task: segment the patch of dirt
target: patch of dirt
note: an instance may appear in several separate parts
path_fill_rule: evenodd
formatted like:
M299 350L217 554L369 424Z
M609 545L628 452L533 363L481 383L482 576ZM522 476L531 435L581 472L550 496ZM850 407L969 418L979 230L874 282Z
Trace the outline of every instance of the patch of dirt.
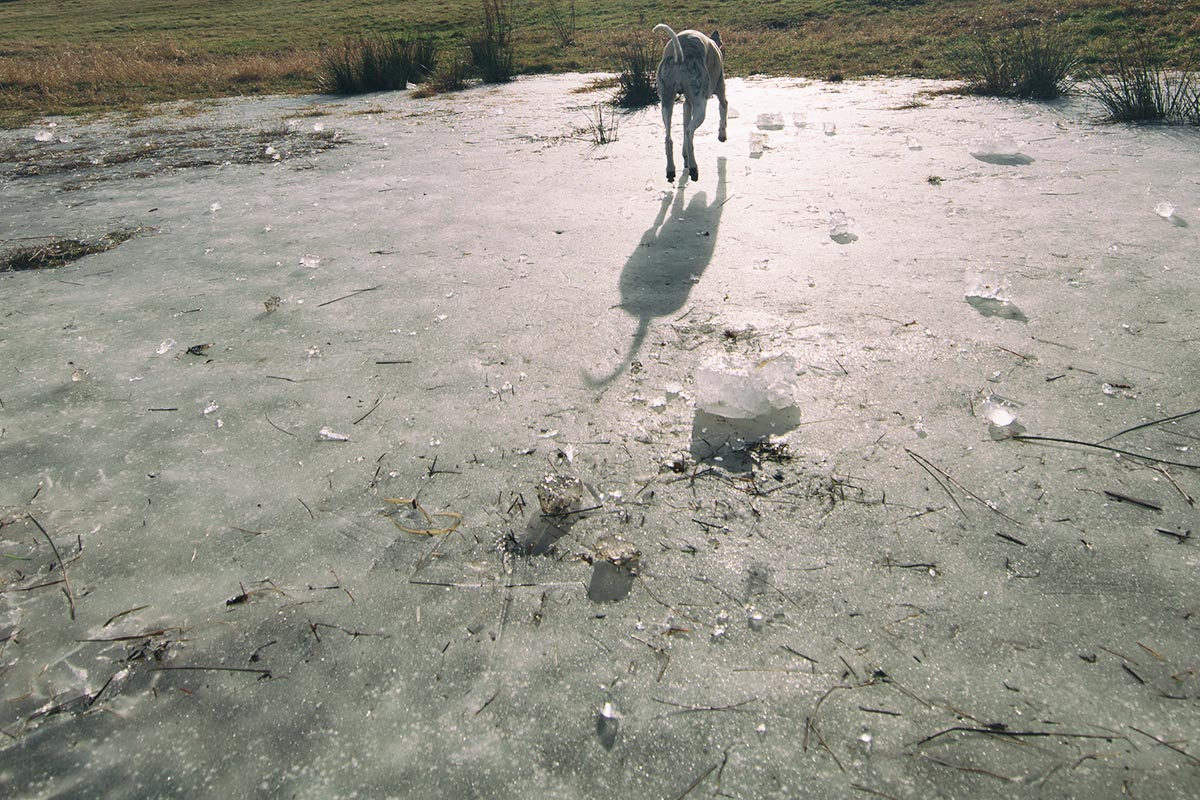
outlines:
M143 178L171 171L232 164L286 162L324 152L340 144L339 136L336 132L282 125L269 128L191 126L182 128L164 126L104 135L83 134L55 136L51 131L43 131L33 140L0 144L0 181L44 177L62 177L61 191L74 191L105 181L127 178Z
M42 244L16 247L0 251L0 272L56 268L76 261L86 256L111 250L136 237L156 232L154 228L140 226L111 231L96 239L52 238Z

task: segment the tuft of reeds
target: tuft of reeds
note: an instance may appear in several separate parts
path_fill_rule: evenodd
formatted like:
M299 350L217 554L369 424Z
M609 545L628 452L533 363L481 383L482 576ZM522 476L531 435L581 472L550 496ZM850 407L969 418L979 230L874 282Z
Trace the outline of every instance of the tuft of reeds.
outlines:
M437 57L437 44L431 37L417 38L374 35L348 39L322 53L319 71L319 85L324 92L346 95L405 89L410 82L420 82L435 70Z
M549 17L550 25L558 41L563 48L570 47L576 44L577 28L576 0L569 0L565 9L560 5L559 0L546 0L546 12Z
M512 47L513 19L513 0L483 0L483 19L477 29L467 39L471 63L484 83L503 83L511 80L514 73L514 56Z
M1058 98L1071 90L1074 75L1082 63L1079 49L1061 30L1044 25L1037 25L997 34L979 33L968 44L953 54L951 62L966 82L966 91L977 95L1045 100Z
M639 108L655 104L659 101L657 86L657 66L660 54L651 42L644 38L629 38L618 43L613 54L617 75L617 90L614 100L614 104L624 108Z
M597 103L587 116L587 124L579 127L575 130L576 137L588 140L595 149L617 141L618 136L619 118L615 106Z
M1131 45L1119 48L1109 66L1091 77L1086 92L1105 109L1105 120L1111 122L1159 122L1173 124L1200 125L1200 86L1194 73L1169 71L1163 66L1161 58L1146 40L1140 40Z
M460 58L452 58L439 61L437 68L429 77L427 81L413 93L413 97L429 97L442 93L448 93L460 91L467 87L468 65Z

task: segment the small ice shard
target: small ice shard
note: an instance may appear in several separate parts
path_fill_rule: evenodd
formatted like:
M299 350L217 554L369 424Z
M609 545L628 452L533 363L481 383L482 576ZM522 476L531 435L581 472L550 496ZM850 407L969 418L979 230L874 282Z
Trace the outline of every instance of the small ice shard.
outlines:
M1004 134L998 134L993 136L972 141L969 147L969 154L976 159L988 163L1000 165L1024 165L1032 163L1033 159L1021 152L1021 144L1012 137Z
M172 349L176 344L176 340L169 338L160 343L156 349L156 354L161 355L165 354Z
M311 269L317 269L320 264L320 257L309 254L301 255L299 262L301 266Z
M747 622L750 629L754 631L760 631L764 629L766 625L765 615L761 611L752 605L747 607Z
M984 400L983 411L984 417L989 423L988 430L992 439L999 441L1023 433L1026 429L1018 422L1016 407L1009 401L996 396L989 396Z
M1157 204L1154 209L1156 214L1166 220L1172 220L1176 212L1176 207L1171 203L1167 201L1164 201Z
M1008 283L1003 274L995 270L986 270L978 271L968 270L964 277L964 292L967 297L977 297L987 299L1003 301L1007 300Z
M34 137L37 142L49 142L53 140L53 135L50 131L42 130L35 133Z
M966 301L981 314L990 317L998 317L1027 323L1028 318L1008 297L1009 284L1006 277L998 271L989 269L980 271L968 270L964 275L964 293Z
M783 115L779 113L766 113L758 115L756 125L759 130L782 130L784 127L784 122Z
M854 240L855 238L849 229L853 221L842 209L835 209L830 211L829 226L829 234L831 239L840 243L847 243Z
M922 150L922 146L916 138L912 136L908 136L906 139L906 144L907 148L911 151L918 151Z
M594 547L592 561L593 570L587 590L588 599L595 603L608 603L621 601L628 596L639 571L641 552L630 543L619 537L610 535L599 538Z
M350 441L350 437L344 434L338 433L327 427L322 427L318 433L318 440L325 441L329 441L346 442Z
M762 133L752 132L750 135L750 158L761 158L767 145L768 137Z
M1009 157L1018 155L1020 151L1020 145L1012 136L1000 134L991 137L974 140L971 144L969 152L975 158L997 157Z
M215 401L210 401L203 410L203 415L207 416L213 413L219 409L219 404Z
M223 208L220 202L214 202L210 205L209 209L211 213L215 213Z
M707 413L731 419L751 419L782 410L797 407L795 360L785 354L753 360L719 356L707 362L695 371L697 407Z
M715 642L722 642L726 640L730 620L730 616L726 611L721 611L717 616L711 632L711 640Z
M608 750L614 746L619 732L619 715L613 703L605 701L596 719L596 730L601 746Z
M807 115L803 112L794 112L792 116L793 125L798 129L806 127L807 123Z
M313 132L320 133L324 131L324 124L321 122L315 122L312 127Z
M537 486L537 492L540 506L543 514L552 515L562 514L570 510L582 497L582 482L576 476L561 474L550 474L543 477Z
M836 123L832 122L824 122L823 125L823 130L826 136L832 136L836 135L837 129Z

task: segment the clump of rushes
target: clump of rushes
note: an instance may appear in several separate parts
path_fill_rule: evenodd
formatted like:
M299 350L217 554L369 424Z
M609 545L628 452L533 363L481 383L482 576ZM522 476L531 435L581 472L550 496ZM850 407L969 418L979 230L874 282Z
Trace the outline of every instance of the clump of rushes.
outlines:
M614 101L616 105L626 108L639 108L655 104L659 101L657 86L657 66L659 59L659 54L653 44L644 38L628 38L617 44L613 57L616 64L618 87Z
M1162 59L1148 42L1141 40L1128 47L1119 48L1105 71L1092 76L1086 92L1105 109L1105 120L1112 122L1159 122L1179 124L1200 125L1200 88L1193 73L1167 71L1162 64Z
M322 53L319 70L319 83L324 92L347 95L404 89L411 82L420 82L435 70L437 58L437 44L433 39L372 35L348 39Z
M988 96L1026 98L1044 100L1057 98L1068 92L1072 85L1072 76L1079 68L1081 61L1078 49L1060 29L1042 25L1034 25L999 34L979 33L967 44L952 55L951 61L966 82L968 93Z
M479 27L467 40L472 64L484 83L503 83L512 79L514 72L514 59L512 47L513 19L513 0L483 0L483 19Z

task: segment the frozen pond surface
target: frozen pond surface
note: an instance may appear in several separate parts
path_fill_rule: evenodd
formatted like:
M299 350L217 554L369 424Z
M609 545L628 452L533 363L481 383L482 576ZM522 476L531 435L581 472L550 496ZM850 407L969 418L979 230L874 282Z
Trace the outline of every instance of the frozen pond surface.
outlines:
M616 143L594 148L580 129L603 98L579 75L530 79L446 97L286 98L164 108L155 116L0 132L0 247L137 234L62 267L0 273L0 794L15 797L1062 797L1193 797L1200 793L1200 603L1196 497L1200 465L1200 416L1179 416L1200 407L1199 311L1200 137L1186 130L1095 126L1085 103L1035 105L922 94L931 83L730 80L730 141L718 144L714 115L696 137L700 181L668 186L657 111L621 118ZM727 397L765 365L789 372L788 403L752 421L721 419L697 407L697 374ZM1019 431L1113 448L1010 439ZM751 370L723 383L719 366Z

